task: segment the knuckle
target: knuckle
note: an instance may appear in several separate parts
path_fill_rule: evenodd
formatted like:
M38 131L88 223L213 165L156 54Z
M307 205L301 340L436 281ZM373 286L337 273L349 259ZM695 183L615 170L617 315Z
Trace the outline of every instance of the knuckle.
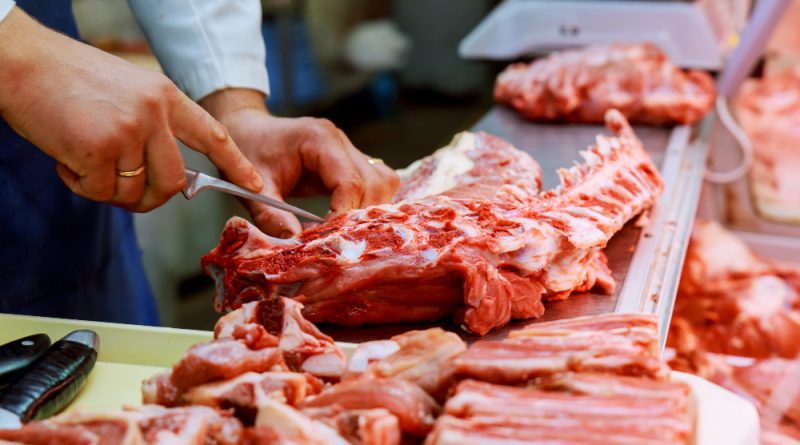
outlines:
M346 191L359 195L363 195L366 188L363 180L359 177L352 176L342 181L342 188Z

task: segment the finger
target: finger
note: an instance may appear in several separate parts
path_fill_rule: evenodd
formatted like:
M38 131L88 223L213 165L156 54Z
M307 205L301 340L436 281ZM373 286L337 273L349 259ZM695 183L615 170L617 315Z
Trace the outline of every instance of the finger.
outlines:
M303 150L303 162L307 169L318 174L323 183L331 193L331 209L335 214L356 208L361 204L364 192L364 182L358 170L346 152L336 143L335 139L329 139L322 143L315 141L309 144L317 144Z
M101 165L92 168L92 173L82 176L72 170L63 164L59 163L56 166L56 172L64 184L74 193L85 198L96 201L103 202L108 201L113 195L115 191L115 175L113 164Z
M171 134L166 129L157 133L146 143L144 156L146 169L146 185L143 196L137 205L132 206L130 210L141 212L149 211L162 205L185 186L186 180L181 153Z
M241 152L223 125L217 121L198 105L185 96L181 94L170 115L170 124L174 135L190 148L206 155L219 169L225 176L238 185L259 192L265 184L253 165Z
M386 175L386 170L392 170L384 165L371 163L370 158L355 147L343 131L337 128L336 132L342 146L346 147L349 155L364 181L365 189L360 207L382 204L390 201L396 189L391 177Z
M358 171L364 183L364 191L361 202L358 207L361 208L386 202L389 198L385 196L388 192L381 181L381 177L377 170L368 162L368 158L353 147L347 150L349 156L355 167Z
M273 236L284 238L288 238L301 232L302 228L300 223L296 216L288 212L268 206L264 204L246 200L241 200L250 213L256 226L262 231ZM282 201L283 199L278 188L272 181L268 181L264 186L260 194Z
M144 152L143 147L136 150L126 150L122 152L116 163L116 185L115 192L110 201L113 204L124 207L136 207L140 202L144 196L147 183L147 176L146 171L136 176L120 176L119 172L128 172L133 171L144 165Z
M383 202L390 202L399 188L400 184L400 178L395 170L381 162L373 165L380 177L381 182L385 188L385 192L386 200Z

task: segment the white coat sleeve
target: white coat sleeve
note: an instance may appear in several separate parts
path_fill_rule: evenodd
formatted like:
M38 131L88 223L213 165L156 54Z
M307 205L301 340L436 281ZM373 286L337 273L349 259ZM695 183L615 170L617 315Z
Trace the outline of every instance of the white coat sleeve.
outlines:
M10 13L11 9L15 6L15 2L12 0L0 0L0 21L1 21Z
M269 94L269 85L266 64L266 52L261 33L261 6L259 0L129 0L132 11L147 37L165 73L193 100L198 100L218 90L231 87L253 89Z

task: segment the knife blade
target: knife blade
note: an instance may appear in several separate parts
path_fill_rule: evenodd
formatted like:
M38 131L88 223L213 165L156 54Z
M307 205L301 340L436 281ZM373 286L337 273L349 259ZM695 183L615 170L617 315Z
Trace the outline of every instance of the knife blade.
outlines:
M45 353L51 344L50 338L45 334L35 334L6 343L0 347L0 388L13 379L22 370L28 366L40 356Z
M70 333L55 343L42 355L31 364L14 380L0 392L0 428L18 428L27 421L44 419L60 412L73 400L86 381L96 361L99 344L99 337L95 332L88 330L78 330Z
M191 199L203 190L216 190L246 199L262 203L272 207L286 211L314 222L325 222L324 219L307 211L283 202L252 192L228 182L197 171L189 168L185 168L185 172L187 181L187 186L181 191L186 199Z

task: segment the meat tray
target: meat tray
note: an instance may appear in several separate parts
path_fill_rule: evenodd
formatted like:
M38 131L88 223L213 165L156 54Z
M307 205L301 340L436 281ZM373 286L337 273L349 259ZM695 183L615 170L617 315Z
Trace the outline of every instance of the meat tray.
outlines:
M211 340L212 332L138 326L0 314L0 344L27 335L42 332L53 338L58 338L75 329L93 329L101 336L101 343L98 361L83 391L68 409L97 410L117 409L123 405L139 405L141 400L140 389L141 381L173 364L190 345ZM692 388L696 420L694 445L709 445L719 443L749 445L757 442L758 432L758 419L754 408L749 403L727 391L696 377L680 373L673 373L674 377L688 383ZM354 345L340 342L340 346L347 355L353 351Z
M568 300L548 303L541 321L612 312L644 312L657 314L662 327L661 340L663 345L672 310L683 260L699 198L707 152L707 137L713 116L709 115L697 128L682 126L672 128L636 126L635 130L660 171L665 184L664 193L645 219L643 231L634 220L613 237L606 249L610 267L618 284L615 294L610 296L597 293L573 294ZM579 152L592 144L597 134L609 134L602 125L537 124L525 120L509 109L497 105L472 127L471 131L484 131L501 137L534 157L542 167L543 190L558 186L557 169L571 166L579 157ZM357 327L322 326L323 330L338 341L357 342L381 339L413 329L421 329L436 325L457 332L469 342L479 338L466 333L447 320L434 323L405 324ZM511 330L531 321L517 321L489 333L485 338L502 338Z

